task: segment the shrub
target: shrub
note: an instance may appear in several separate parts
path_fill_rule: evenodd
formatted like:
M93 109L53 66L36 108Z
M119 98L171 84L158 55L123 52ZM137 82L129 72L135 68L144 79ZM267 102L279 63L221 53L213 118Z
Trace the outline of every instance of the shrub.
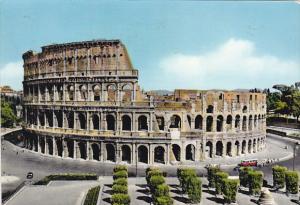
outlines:
M207 176L209 183L209 187L210 187L214 188L215 186L215 174L220 171L221 171L219 167L218 167L210 166L212 167L207 167L208 177Z
M239 178L241 186L245 187L249 187L249 179L248 174L251 170L252 171L254 170L250 167L243 167L241 168L240 169L239 174Z
M120 185L127 186L128 184L127 179L125 178L119 178L113 181L113 185Z
M287 170L287 168L286 167L275 165L277 166L272 167L273 177L273 187L278 188L284 188L285 184L285 173Z
M95 186L97 187L94 187L90 189L89 190L86 196L84 203L84 205L96 205L97 203L98 198L100 189L100 186Z
M297 172L295 171L287 171L285 174L286 191L287 193L296 194L300 191L298 189L299 185L299 176Z
M154 169L148 172L147 171L146 179L148 185L150 182L151 177L154 176L163 176L163 173L158 169Z
M223 183L222 189L222 193L224 197L225 203L231 203L236 202L236 198L238 186L239 184L239 180L229 179L221 179L223 180L222 185Z
M165 183L165 180L163 176L153 176L150 178L149 185L152 195L155 191L156 188L157 190L157 186Z
M130 205L130 198L128 194L113 194L111 200L112 205Z
M215 176L215 182L216 194L221 194L223 179L227 179L228 177L228 173L224 172L217 172Z
M154 196L156 197L165 196L169 196L169 186L166 184L161 184L159 185L158 185L154 191Z
M147 176L149 172L155 170L159 170L159 168L157 167L150 167L146 168L146 169L145 173L146 171L146 176Z
M116 173L114 172L124 171L128 172L128 170L127 166L123 165L116 165L118 166L114 167L113 172Z
M114 180L121 178L128 178L128 175L127 171L121 170L123 171L114 172L113 177Z
M185 168L184 169L180 169L180 171L178 171L178 174L179 178L178 178L183 191L185 192L187 191L187 187L188 181L190 177L197 177L195 169Z
M172 205L173 203L173 199L169 196L163 196L155 198L154 203L154 205Z
M260 171L250 171L249 173L248 171L249 184L249 188L250 194L255 195L261 194L260 193L263 181L263 173Z
M194 177L189 177L187 185L187 193L189 198L192 203L200 203L201 199L202 191L202 182L200 178Z
M59 180L97 180L97 175L93 173L66 173L62 174L55 174L46 176L46 177L39 181L34 184L36 185L45 185L49 183L50 181Z
M112 190L114 194L127 194L128 192L128 187L123 185L118 185L116 184L112 186Z

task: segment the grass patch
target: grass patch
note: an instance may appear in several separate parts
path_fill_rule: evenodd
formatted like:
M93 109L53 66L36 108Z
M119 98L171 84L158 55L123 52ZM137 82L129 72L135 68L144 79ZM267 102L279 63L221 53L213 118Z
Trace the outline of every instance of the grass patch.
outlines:
M96 205L97 203L98 198L100 189L100 186L95 186L97 187L94 187L90 189L89 190L86 196L84 203L84 205Z
M47 185L50 181L65 180L97 180L97 175L93 173L67 173L65 174L55 174L46 176L46 177L39 181L34 184L35 185Z

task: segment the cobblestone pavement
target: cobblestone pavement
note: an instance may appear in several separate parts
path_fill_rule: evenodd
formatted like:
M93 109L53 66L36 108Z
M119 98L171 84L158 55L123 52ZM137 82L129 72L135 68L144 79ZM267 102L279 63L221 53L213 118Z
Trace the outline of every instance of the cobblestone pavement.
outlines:
M98 181L62 181L52 182L47 186L27 186L22 190L5 205L21 205L25 204L36 205L40 205L42 201L44 205L79 205L81 204L88 189L99 184L102 188L102 191L99 195L99 204L104 205L109 205L111 196L112 177L100 177ZM150 204L151 200L151 197L146 186L146 182L144 177L140 178L128 178L129 193L132 205L143 205ZM166 182L170 187L170 193L175 205L182 205L188 203L188 197L181 192L177 178L173 177L166 178ZM207 188L207 180L202 177L203 185L203 191L201 204L206 205L213 205L222 204L223 200L222 196L215 196L214 191ZM247 190L241 190L237 196L237 203L240 205L255 205L258 198L247 195ZM294 204L291 200L294 198L288 197L282 193L272 193L273 196L278 205L285 205Z

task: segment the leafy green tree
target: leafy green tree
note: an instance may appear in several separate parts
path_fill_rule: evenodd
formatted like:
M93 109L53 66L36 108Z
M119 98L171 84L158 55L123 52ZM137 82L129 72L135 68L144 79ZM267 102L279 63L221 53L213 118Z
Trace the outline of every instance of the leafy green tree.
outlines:
M249 187L249 180L248 173L251 171L253 171L253 168L249 167L242 167L239 172L239 177L241 186L245 187Z
M221 194L222 190L223 183L223 179L229 178L228 177L228 173L224 172L217 172L215 176L215 182L216 194Z
M285 184L285 173L287 170L287 168L282 166L281 166L276 165L272 167L273 177L273 187L278 188L284 188Z
M16 123L17 119L16 115L15 115L11 104L7 102L3 101L1 103L1 125L2 127L6 127L10 128L14 126L14 123Z
M250 171L249 173L248 171L249 186L249 190L250 194L255 195L261 194L260 193L263 182L263 173L260 171Z
M200 203L201 199L202 191L202 182L200 178L196 177L189 177L187 184L187 192L189 199L192 203Z
M224 197L224 201L227 203L231 203L236 202L236 197L239 184L239 180L229 179L221 179L223 180L222 185L223 183L222 193Z
M172 205L173 203L173 199L169 196L163 196L155 198L154 203L154 205Z
M296 194L299 192L299 176L297 172L295 171L287 171L285 174L286 187L286 191L287 193Z
M207 167L208 177L209 185L207 186L214 188L215 188L215 176L217 172L221 171L219 167L211 166L209 167Z

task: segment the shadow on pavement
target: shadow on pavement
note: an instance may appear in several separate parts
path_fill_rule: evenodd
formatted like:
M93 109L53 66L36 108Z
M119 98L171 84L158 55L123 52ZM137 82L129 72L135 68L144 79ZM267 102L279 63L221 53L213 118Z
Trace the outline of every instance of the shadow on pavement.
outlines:
M208 200L213 201L219 204L223 204L223 199L215 197L207 197Z
M138 195L137 200L141 200L146 202L147 203L151 203L152 201L151 197L145 196L139 196Z
M107 197L102 200L110 204L111 202L111 201L109 197Z
M190 203L189 199L188 199L185 197L176 196L172 198L175 200L181 202L185 204L186 204Z

